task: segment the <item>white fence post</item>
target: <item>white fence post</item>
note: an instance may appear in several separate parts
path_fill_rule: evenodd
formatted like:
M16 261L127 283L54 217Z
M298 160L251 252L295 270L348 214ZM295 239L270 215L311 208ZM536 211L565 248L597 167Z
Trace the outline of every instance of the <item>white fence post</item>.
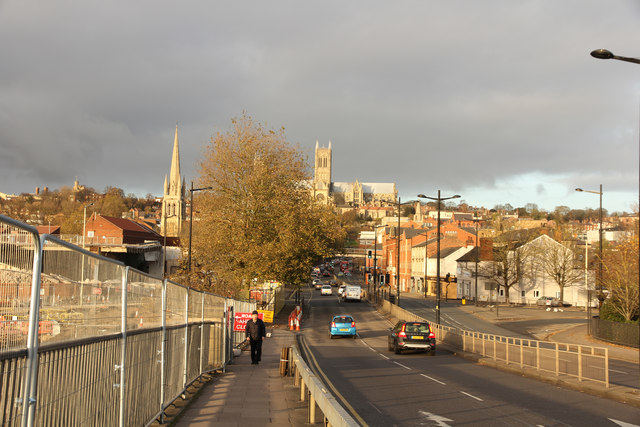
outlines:
M203 362L204 340L204 312L205 294L206 293L202 292L201 303L201 318L200 333L201 331L200 340L200 357L199 376L202 376L203 370Z
M582 379L582 346L578 345L578 379L581 383Z

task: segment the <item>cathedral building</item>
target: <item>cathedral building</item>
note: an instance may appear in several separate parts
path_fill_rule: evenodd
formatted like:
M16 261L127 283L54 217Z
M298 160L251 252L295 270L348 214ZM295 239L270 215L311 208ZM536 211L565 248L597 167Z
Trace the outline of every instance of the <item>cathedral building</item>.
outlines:
M338 206L350 206L354 207L371 206L383 206L390 202L395 203L397 200L397 191L395 183L383 183L361 182L357 180L354 182L332 182L332 143L329 141L328 147L320 146L316 141L315 154L314 175L312 185L312 193L315 200L321 203L332 203Z
M176 125L174 144L170 172L169 176L165 175L161 223L161 234L170 237L179 237L181 232L182 224L185 217L186 207L185 184L180 172L180 160L178 136L178 126Z

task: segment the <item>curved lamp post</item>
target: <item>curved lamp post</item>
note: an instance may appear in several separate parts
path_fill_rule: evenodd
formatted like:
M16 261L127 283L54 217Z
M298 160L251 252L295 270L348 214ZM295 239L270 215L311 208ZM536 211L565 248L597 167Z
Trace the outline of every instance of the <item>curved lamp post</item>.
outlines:
M606 49L597 49L590 53L592 57L599 59L613 59L636 64L640 64L640 58L635 58L620 56L614 54L610 51ZM639 264L640 262L640 238L639 240ZM639 325L638 331L640 337L640 323ZM640 306L640 291L639 293L639 308ZM640 208L639 210L639 222L640 220ZM640 205L640 198L639 200L639 207ZM640 221L639 226L640 228ZM640 287L640 280L639 285Z

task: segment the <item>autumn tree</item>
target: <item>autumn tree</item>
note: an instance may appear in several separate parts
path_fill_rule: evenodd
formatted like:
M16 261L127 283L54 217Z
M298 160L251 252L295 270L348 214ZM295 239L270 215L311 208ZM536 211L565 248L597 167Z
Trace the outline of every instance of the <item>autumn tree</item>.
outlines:
M210 191L200 193L194 205L198 206L198 221L194 221L192 265L197 265L197 270L208 272L215 278L212 290L227 295L237 295L241 289L249 287L253 280L276 280L296 286L306 280L315 258L333 255L334 243L343 236L338 218L328 207L317 204L310 198L308 166L300 150L289 145L285 138L283 129L271 130L244 115L233 121L229 131L217 134L206 146L200 164L199 187L211 187Z
M635 236L626 240L615 247L606 251L603 257L603 270L602 285L609 290L609 297L605 302L603 306L603 312L605 307L618 315L627 322L639 318L639 307L638 300L639 296L638 257L638 238L636 234Z

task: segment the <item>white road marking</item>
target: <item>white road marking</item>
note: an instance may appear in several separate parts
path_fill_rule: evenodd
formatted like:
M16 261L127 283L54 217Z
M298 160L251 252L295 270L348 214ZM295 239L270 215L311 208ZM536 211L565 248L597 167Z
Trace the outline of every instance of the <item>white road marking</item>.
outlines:
M383 413L374 405L374 404L369 401L368 400L369 405L371 405L375 410L381 414Z
M463 391L461 391L459 392L467 396L479 401L483 401L483 399L479 398L468 393Z
M389 360L391 359L383 354L379 353L380 355L381 356L386 359Z
M408 370L412 370L411 368L398 362L394 361L394 363Z
M609 371L618 373L623 374L628 374L628 372L621 371L610 368L609 367ZM597 369L604 370L604 367L598 366L596 366L590 365L587 367Z
M638 425L625 422L617 420L610 418L608 418L609 420L618 425L622 427L640 427Z
M434 414L424 411L419 411L419 413L423 416L427 418L427 420L435 422L437 426L444 427L450 427L450 425L446 423L448 422L452 422L454 421L445 417Z
M442 385L446 385L447 384L443 382L429 376L424 374L419 374L422 376L430 380L440 384Z

